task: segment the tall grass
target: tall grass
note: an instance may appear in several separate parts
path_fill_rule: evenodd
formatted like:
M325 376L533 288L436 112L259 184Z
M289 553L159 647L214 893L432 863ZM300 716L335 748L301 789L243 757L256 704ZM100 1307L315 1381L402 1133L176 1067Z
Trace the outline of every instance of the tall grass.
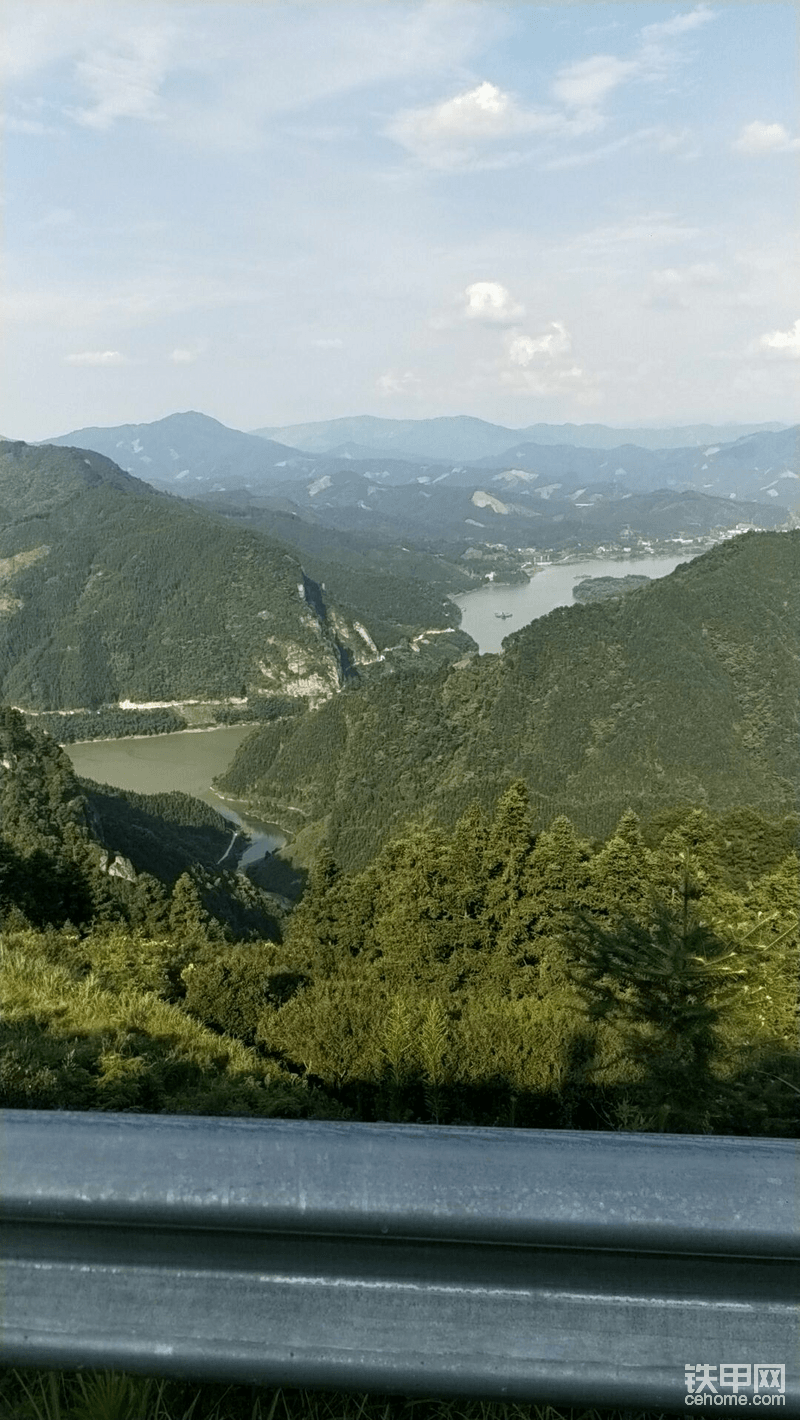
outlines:
M471 1400L412 1399L396 1396L263 1388L247 1385L202 1384L139 1377L111 1372L73 1373L0 1370L0 1415L3 1420L669 1420L665 1413L628 1410L605 1411Z

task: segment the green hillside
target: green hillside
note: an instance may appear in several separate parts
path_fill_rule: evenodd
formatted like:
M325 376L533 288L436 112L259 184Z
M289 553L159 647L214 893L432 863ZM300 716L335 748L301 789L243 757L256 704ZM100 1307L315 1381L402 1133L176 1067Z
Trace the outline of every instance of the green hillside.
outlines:
M378 659L370 628L370 605L364 612L357 586L345 611L306 576L298 558L280 544L149 488L102 456L75 449L14 443L0 447L0 699L29 710L90 709L127 700L135 703L201 701L283 695L319 700L334 693L354 667ZM379 604L375 635L400 635L425 628L405 626L404 587L397 583L393 609L386 586L374 589L371 605ZM412 612L416 614L421 598L416 592Z
M800 530L782 533L750 533L720 545L662 579L618 599L558 609L504 640L504 655L478 657L425 678L411 672L337 699L285 725L260 729L242 745L221 783L225 791L250 800L262 815L293 830L324 829L335 855L347 867L361 865L409 818L430 812L452 823L474 799L488 807L505 782L522 777L540 819L567 812L583 832L605 834L628 806L645 815L680 802L722 808L744 803L779 812L797 808L800 777Z

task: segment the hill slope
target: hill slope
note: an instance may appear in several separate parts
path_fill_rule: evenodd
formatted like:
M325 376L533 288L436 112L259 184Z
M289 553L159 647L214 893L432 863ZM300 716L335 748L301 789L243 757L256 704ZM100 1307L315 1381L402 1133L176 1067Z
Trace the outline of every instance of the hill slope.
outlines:
M0 699L34 710L91 707L127 700L139 703L221 699L266 694L325 697L339 688L350 664L374 658L362 635L332 606L324 604L296 558L280 546L151 489L96 453L20 443L0 445Z
M670 575L618 600L558 609L505 639L503 656L483 656L425 679L408 674L331 702L285 726L260 729L241 747L222 783L225 790L252 801L264 815L295 830L325 823L335 852L346 865L361 865L400 823L429 809L451 822L476 798L488 806L508 779L523 777L543 818L565 811L585 832L606 833L629 806L645 814L680 801L720 808L744 802L778 812L796 808L800 778L800 530L782 533L750 533L718 546Z
M239 487L250 481L257 485L270 476L277 465L281 477L314 471L315 460L293 448L233 429L202 413L190 411L174 414L155 422L102 428L92 427L76 430L47 440L47 444L92 449L113 460L128 472L157 487L191 497L196 490L227 486L232 478Z
M351 464L346 469L307 484L299 481L279 487L261 505L313 517L335 531L367 533L378 540L407 539L419 546L501 542L505 547L555 549L627 540L629 533L648 540L717 533L745 525L770 529L785 526L788 517L785 505L714 496L692 489L664 488L639 493L634 479L589 484L576 473L563 474L557 483L537 474L528 479L520 469L493 476L473 470L407 479L399 485L365 475ZM223 494L214 503L221 510L226 506ZM240 502L227 494L230 507Z

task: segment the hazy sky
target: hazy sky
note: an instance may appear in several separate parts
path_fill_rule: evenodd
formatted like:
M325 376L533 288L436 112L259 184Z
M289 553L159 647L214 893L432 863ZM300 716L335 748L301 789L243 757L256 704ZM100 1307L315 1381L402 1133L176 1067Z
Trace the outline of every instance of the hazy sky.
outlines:
M3 5L3 372L0 434L35 440L85 425L145 422L191 407L243 429L355 414L413 417L465 413L516 426L535 422L796 421L800 368L798 30L795 4L611 4L443 3L127 3L27 0Z

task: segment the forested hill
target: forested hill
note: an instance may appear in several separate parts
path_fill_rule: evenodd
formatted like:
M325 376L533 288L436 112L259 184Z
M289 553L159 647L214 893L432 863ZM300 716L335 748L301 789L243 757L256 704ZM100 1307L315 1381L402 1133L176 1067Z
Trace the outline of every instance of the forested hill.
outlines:
M0 705L0 918L6 931L15 925L57 928L70 924L73 931L119 927L153 935L208 930L216 940L271 937L279 934L280 904L235 870L238 857L230 823L209 806L184 794L136 795L77 778L65 753L44 732L28 728L19 712Z
M677 568L673 574L620 599L558 609L505 639L503 656L483 656L425 679L409 673L337 699L291 723L259 730L242 746L222 783L227 791L252 800L267 816L296 830L323 825L336 858L347 867L363 865L402 823L429 810L451 823L476 799L487 807L510 779L524 779L541 822L566 812L583 832L605 834L629 806L644 816L679 802L718 808L748 803L778 813L797 809L800 778L800 531L744 534Z
M0 699L31 710L91 708L127 700L135 702L209 700L258 695L326 696L337 690L350 665L378 657L362 631L306 578L299 560L281 545L150 488L101 455L86 450L19 443L0 444Z

